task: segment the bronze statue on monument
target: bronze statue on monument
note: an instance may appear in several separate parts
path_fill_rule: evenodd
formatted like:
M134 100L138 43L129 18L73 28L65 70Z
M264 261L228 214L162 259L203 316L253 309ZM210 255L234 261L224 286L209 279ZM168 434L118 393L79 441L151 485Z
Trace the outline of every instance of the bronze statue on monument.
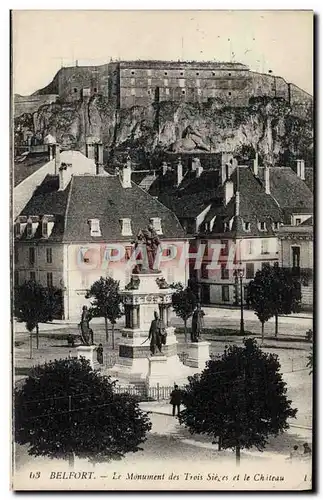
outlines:
M157 254L160 250L160 241L157 233L152 223L149 223L145 229L139 231L136 240L133 241L137 255L141 255L142 263L136 265L133 272L137 274L140 273L160 273L161 271L154 268L155 263Z
M79 324L81 340L83 345L85 345L89 346L94 344L93 339L93 330L90 328L89 323L91 319L92 319L89 311L86 305L84 305L82 309L82 312L81 321Z

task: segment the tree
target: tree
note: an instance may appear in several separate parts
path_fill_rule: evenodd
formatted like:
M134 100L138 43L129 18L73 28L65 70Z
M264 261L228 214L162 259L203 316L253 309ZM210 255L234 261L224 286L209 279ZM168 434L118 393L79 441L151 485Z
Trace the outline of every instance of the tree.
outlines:
M15 288L14 301L14 313L18 321L25 322L27 330L30 332L31 352L31 358L32 356L32 331L36 328L36 347L39 348L39 323L50 322L59 310L61 299L61 291L54 287L50 288L46 288L36 281L30 280Z
M96 462L122 458L126 453L140 451L139 445L145 441L147 432L151 429L151 424L146 413L141 410L135 397L128 394L115 394L115 382L111 382L110 377L103 376L91 368L88 360L84 359L71 358L51 361L34 368L22 387L15 390L15 441L20 444L29 444L28 454L35 456L47 456L53 458L69 458L70 465L74 466L74 456L86 458Z
M86 294L86 298L95 298L91 303L91 313L97 317L104 317L105 321L106 340L108 343L108 319L112 326L112 343L114 349L114 326L117 319L121 317L123 313L120 307L121 303L121 297L119 291L119 282L110 277L104 278L100 276L100 279L94 282Z
M213 440L218 437L223 449L234 448L236 452L236 461L240 463L240 449L248 449L255 445L260 450L264 449L269 435L276 436L290 427L286 419L296 417L297 409L291 408L291 401L286 398L286 385L279 371L280 367L277 355L263 352L254 339L244 339L244 346L231 345L226 347L222 356L208 361L206 369L201 373L189 378L189 383L183 394L183 403L185 408L180 414L180 421L193 433L206 434L211 436Z
M271 280L268 278L266 272L265 274L259 271L258 271L255 276L254 280L249 283L248 290L248 294L249 302L251 306L254 310L258 318L261 323L261 327L262 343L264 342L264 323L268 321L273 315L272 307L271 306L271 302L268 298L271 292Z
M291 269L282 268L275 264L274 266L266 265L261 271L257 271L254 279L249 284L249 289L248 289L250 304L255 311L262 324L262 339L263 337L263 327L264 323L273 316L275 317L275 337L278 337L278 318L279 314L290 314L298 310L299 298L299 284L297 280L294 276Z
M185 342L187 342L187 321L192 315L197 305L198 300L192 291L189 287L185 288L183 286L181 283L176 283L171 285L171 288L176 289L172 296L172 305L175 312L177 316L181 318L184 322L184 328Z

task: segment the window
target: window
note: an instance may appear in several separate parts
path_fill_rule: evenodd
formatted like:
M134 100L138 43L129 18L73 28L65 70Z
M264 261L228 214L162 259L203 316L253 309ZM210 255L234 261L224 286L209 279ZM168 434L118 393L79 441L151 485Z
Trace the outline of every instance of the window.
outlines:
M164 79L164 86L167 87L168 85L168 79Z
M132 235L131 220L130 218L122 218L121 220L120 218L121 228L121 234L124 236L130 236Z
M75 88L73 89L74 93L77 93L77 88Z
M130 259L132 255L133 248L131 246L127 246L126 248L125 246L125 260L130 260ZM127 284L127 281L126 282Z
M19 251L17 246L15 244L14 249L14 261L16 265L19 261Z
M221 279L229 279L229 269L227 269L226 264L222 264L221 267Z
M166 77L168 74L167 70L164 74Z
M228 95L231 96L231 92L229 90Z
M20 236L21 232L21 225L18 221L14 226L14 233L16 237Z
M151 95L151 89L148 89L148 95Z
M31 273L30 271L30 280L32 281L36 281L36 274L33 270Z
M32 231L33 233L32 228L33 230L32 226L32 222L30 221L29 221L27 223L27 237L31 237L32 235Z
M94 237L101 236L100 223L99 219L89 219L90 229L90 235Z
M131 91L131 95L134 96L136 95L136 92L134 88L132 88Z
M19 272L20 271L16 270L14 272L14 286L19 286Z
M48 222L47 220L43 220L42 225L42 236L45 238L49 237L48 236Z
M245 222L244 225L244 230L248 232L249 232L251 228L250 223L251 222Z
M47 248L46 251L46 259L47 263L51 264L52 262L52 248Z
M202 93L200 88L197 89L197 94L200 95L202 94L200 93Z
M185 89L182 89L182 95L185 95Z
M135 73L135 71L131 71L131 74L134 75Z
M162 232L161 219L158 217L153 217L155 218L151 218L150 221L154 228L157 233L158 234L162 234Z
M221 240L221 250L220 255L227 256L229 253L229 241L227 240Z
M94 89L94 93L98 93L96 92L98 91L96 87L94 87L93 91Z
M180 75L183 76L185 74L182 72L180 72Z
M231 76L231 73L228 73L228 76Z
M53 276L52 272L48 272L47 275L47 287L50 288L53 286Z
M31 247L29 249L29 263L31 266L35 264L35 248Z
M263 239L262 241L261 239L261 254L267 254L269 253L268 249L269 245L268 247L268 241L267 239Z
M202 263L201 268L201 277L205 279L208 279L208 268L207 270L208 263Z
M259 222L258 226L260 231L265 231L266 229L266 223L264 222Z
M215 76L216 74L213 70L212 72L212 76Z
M274 222L273 225L274 226L272 226L274 231L279 229L279 222Z
M131 78L131 85L135 85L135 79L133 78Z
M147 75L150 76L151 76L152 73L150 69L148 70L147 71Z
M152 82L151 78L148 78L148 86L150 86Z
M199 87L200 85L200 81L198 78L196 81L196 86Z
M248 246L248 252L250 256L253 252L253 242L254 244L253 240L248 240L247 244Z
M246 263L246 279L253 279L254 277L254 263Z
M166 88L165 91L166 95L169 95L169 88Z
M223 224L223 228L224 232L229 231L229 224L228 222L224 222Z
M222 301L224 302L228 302L230 300L229 295L229 285L222 285Z
M302 224L301 223L301 219L300 218L296 218L295 220L295 224L298 225Z
M196 72L196 75L199 76L199 72Z

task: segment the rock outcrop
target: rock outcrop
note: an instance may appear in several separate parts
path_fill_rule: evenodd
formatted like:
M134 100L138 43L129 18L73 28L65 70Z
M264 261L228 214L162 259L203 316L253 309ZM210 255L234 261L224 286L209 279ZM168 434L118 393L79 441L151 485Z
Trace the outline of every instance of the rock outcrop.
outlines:
M283 161L287 162L289 157L299 157L311 162L313 145L313 122L311 106L302 110L301 114L292 109L286 101L265 97L251 99L247 107L230 107L217 100L201 103L162 102L145 107L117 110L102 96L96 96L87 101L68 103L58 102L43 106L31 115L25 114L15 119L16 138L24 130L28 129L41 141L46 135L51 134L66 148L73 148L84 151L86 137L91 136L99 137L102 141L107 154L114 158L120 153L130 151L133 158L141 160L150 159L164 151L183 152L203 152L238 151L247 146L258 151L260 155L275 163Z

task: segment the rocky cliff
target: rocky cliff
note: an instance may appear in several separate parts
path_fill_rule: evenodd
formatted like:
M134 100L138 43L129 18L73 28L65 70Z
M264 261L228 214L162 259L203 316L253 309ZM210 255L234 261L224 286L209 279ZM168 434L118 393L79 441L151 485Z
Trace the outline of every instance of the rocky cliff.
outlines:
M85 138L91 136L100 138L104 145L105 157L115 161L118 156L130 151L134 161L150 163L160 157L163 151L187 152L210 151L208 152L257 150L262 158L271 162L288 164L291 159L304 158L308 165L312 163L313 137L313 122L311 106L295 112L286 101L265 97L251 99L247 107L231 107L218 100L213 100L206 103L191 103L163 102L146 107L134 107L130 109L117 110L102 96L96 96L88 101L70 103L58 102L42 106L33 114L25 114L15 119L16 141L28 128L40 142L48 134L54 135L63 147L84 150Z

